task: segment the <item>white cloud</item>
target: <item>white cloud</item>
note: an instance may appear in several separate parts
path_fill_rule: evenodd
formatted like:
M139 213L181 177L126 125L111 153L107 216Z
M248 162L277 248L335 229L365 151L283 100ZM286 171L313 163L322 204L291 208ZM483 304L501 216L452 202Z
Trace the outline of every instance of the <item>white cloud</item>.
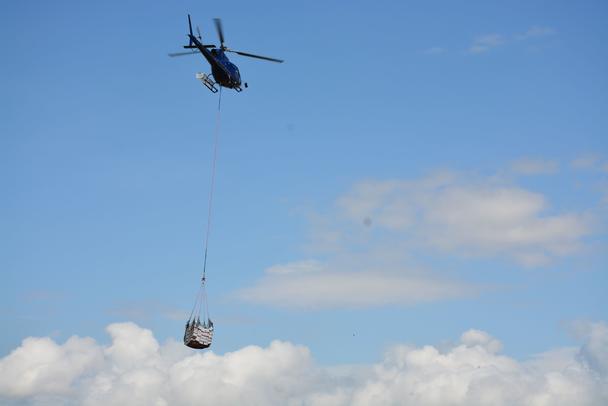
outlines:
M256 405L538 405L602 405L608 403L608 378L606 371L608 328L605 323L592 323L580 349L564 348L549 351L526 361L520 361L500 354L501 342L481 330L469 330L463 334L459 343L443 351L431 345L419 347L396 345L387 351L383 360L375 364L354 366L346 365L324 367L317 364L306 347L276 340L266 347L248 346L221 356L210 351L194 353L173 340L160 346L150 331L128 322L108 326L113 342L108 346L99 345L93 339L73 337L63 344L58 344L47 338L28 338L10 354L0 360L0 402L10 405L51 405L60 404L97 405L121 404L138 405L196 405L200 404L227 405L241 404ZM594 363L587 359L602 360Z
M468 347L472 347L479 346L483 348L490 353L494 354L499 352L502 348L502 343L491 336L487 333L480 330L471 329L464 333L461 337L461 343Z
M50 338L26 338L19 347L0 361L0 395L15 398L30 397L40 393L52 395L68 394L76 381L90 370L98 369L102 363L103 353L99 346L91 338L81 338L74 336L62 345L58 345Z
M550 27L542 26L531 26L526 32L514 35L517 40L524 40L528 39L548 36L556 34L556 30Z
M487 34L475 38L472 44L469 48L469 52L475 54L483 53L504 44L506 40L502 35L498 34Z
M285 264L281 264L275 265L267 269L265 273L278 275L299 274L322 271L325 269L325 265L319 261L313 260L304 260L306 261L293 262Z
M492 179L477 181L462 179L453 174L447 173L414 181L367 181L359 183L347 194L338 200L338 206L342 213L354 223L360 222L362 218L368 218L378 227L391 231L410 245L414 243L432 248L467 256L500 256L510 258L524 265L538 265L546 263L556 257L571 254L580 248L582 239L589 231L588 218L581 213L544 214L549 206L543 195L515 186L498 183Z
M512 171L516 173L526 175L549 174L555 174L558 170L558 163L554 161L550 160L537 159L525 158L512 162L511 167Z
M246 301L276 306L314 309L330 307L358 307L409 304L469 297L487 291L490 287L457 280L458 275L453 269L448 279L446 269L431 270L412 265L428 255L449 255L461 258L498 258L516 262L525 266L545 265L561 257L576 253L583 245L583 239L590 231L590 221L584 213L547 213L550 206L543 195L491 178L469 179L448 171L414 180L369 180L357 183L345 194L337 198L334 207L323 215L311 215L313 230L308 248L311 253L325 258L324 262L310 259L272 266L251 286L237 292L235 296Z
M266 275L253 286L237 292L238 297L247 301L284 307L295 307L311 309L333 307L352 307L375 306L391 304L408 304L456 298L475 294L478 289L463 283L455 282L407 271L402 269L398 272L376 271L372 270L362 271L345 271L337 266L337 270L316 261L304 261L272 267L266 270ZM313 267L308 266L312 263Z
M579 156L571 161L571 166L576 169L592 169L596 168L599 164L600 160L599 156L595 154L585 154Z
M603 374L608 375L608 326L604 323L593 323L580 321L573 324L574 331L579 340L584 340L585 344L581 348L579 354L581 360L595 370Z
M542 26L533 26L523 33L516 34L511 37L507 37L503 35L495 33L491 34L488 34L476 37L467 52L474 54L478 54L487 52L494 48L507 44L516 40L521 41L544 37L556 34L556 30L550 27Z

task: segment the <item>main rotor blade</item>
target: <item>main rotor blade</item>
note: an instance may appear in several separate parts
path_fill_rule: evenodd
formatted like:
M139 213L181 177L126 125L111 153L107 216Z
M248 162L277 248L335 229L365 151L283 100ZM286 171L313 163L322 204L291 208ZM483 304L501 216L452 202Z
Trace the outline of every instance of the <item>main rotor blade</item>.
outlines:
M200 52L198 51L189 51L191 52L187 52L169 53L168 55L169 57L173 57L189 55L197 54Z
M224 38L221 20L222 19L216 18L215 17L214 21L218 35L221 45L222 49L224 46Z
M198 54L201 53L197 50L195 51L184 52L170 53L168 55L169 57L173 57ZM204 47L209 48L217 48L215 47L217 46L209 44L211 45L204 45Z
M248 53L229 49L225 49L225 51L230 52L231 52L244 56L260 59L279 63L283 63L285 61L284 60L267 57Z
M202 38L200 30L198 26L196 28L198 35L198 39L201 40L202 40Z

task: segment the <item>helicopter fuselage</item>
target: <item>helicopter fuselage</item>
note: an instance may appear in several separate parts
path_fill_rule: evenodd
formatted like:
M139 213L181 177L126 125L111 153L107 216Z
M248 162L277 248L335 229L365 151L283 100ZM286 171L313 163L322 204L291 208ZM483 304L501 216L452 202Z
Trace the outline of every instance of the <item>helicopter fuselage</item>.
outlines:
M218 84L224 87L241 90L241 80L240 73L237 66L230 61L221 48L217 48L209 50L193 35L188 35L191 41L201 53L210 65L213 77Z

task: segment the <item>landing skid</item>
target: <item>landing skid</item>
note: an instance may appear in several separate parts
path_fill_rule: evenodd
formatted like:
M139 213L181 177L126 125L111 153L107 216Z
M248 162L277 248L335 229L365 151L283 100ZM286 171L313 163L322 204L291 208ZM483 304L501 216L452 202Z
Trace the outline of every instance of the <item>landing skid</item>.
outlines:
M203 85L208 88L211 92L216 93L218 92L218 88L214 86L216 83L212 80L210 76L204 73L198 72L200 73L196 73L196 78L200 80Z

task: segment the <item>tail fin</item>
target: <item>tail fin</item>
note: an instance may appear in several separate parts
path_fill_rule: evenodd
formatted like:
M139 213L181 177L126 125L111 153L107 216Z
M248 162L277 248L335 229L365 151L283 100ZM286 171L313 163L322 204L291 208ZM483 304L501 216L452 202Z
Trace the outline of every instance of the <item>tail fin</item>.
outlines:
M193 38L193 32L191 22L191 18L190 14L188 14L189 30L189 35L190 33L189 40L189 47L193 47L192 36Z

